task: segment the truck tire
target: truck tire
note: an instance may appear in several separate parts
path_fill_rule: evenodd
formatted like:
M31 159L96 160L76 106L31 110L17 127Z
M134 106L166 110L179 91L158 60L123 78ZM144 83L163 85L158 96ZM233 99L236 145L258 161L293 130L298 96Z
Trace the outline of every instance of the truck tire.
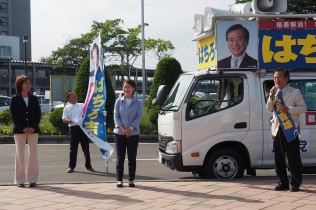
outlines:
M225 179L242 178L242 177L244 173L245 165L242 157L235 151L231 149L221 149L217 151L216 151L212 154L208 156L208 158L205 163L203 173L206 177L210 178Z

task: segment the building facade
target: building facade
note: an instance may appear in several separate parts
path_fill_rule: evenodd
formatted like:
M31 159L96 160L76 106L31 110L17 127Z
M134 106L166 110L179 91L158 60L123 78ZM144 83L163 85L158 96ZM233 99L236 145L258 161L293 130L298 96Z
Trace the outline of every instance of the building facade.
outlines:
M26 67L24 61L16 61L9 59L0 59L0 95L10 96L15 94L15 82L16 76L21 75L28 75L32 80L32 91L38 94L45 94L45 91L50 90L50 75L56 75L75 76L76 72L76 66L67 66L63 68L53 68L53 65L45 64L46 63L27 62ZM27 69L27 74L25 73Z
M30 0L0 0L0 58L9 58L8 54L11 52L12 54L11 59L18 60L25 60L32 61L31 42L31 19ZM5 44L7 42L1 41L7 37L11 37L16 41ZM20 54L17 59L16 54ZM16 39L20 40L17 44ZM4 54L6 56L1 56Z

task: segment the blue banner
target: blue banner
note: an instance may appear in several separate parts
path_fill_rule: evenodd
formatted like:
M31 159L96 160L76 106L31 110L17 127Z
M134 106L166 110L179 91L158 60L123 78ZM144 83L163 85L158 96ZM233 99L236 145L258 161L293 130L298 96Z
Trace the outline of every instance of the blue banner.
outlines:
M273 68L314 68L316 61L316 30L312 29L298 30L286 30L260 30L259 35L259 67L268 69Z
M287 113L283 113L280 111L281 107L281 106L285 106L285 104L282 96L280 92L280 90L277 94L277 95L274 100L274 110L278 120L281 128L288 142L292 141L296 139L298 134L298 130L295 126L294 122L292 119L292 118L288 112Z
M89 84L83 112L83 120L82 127L87 130L84 130L90 139L98 146L99 146L103 157L106 161L110 157L113 152L113 148L107 143L106 136L106 112L105 108L106 100L106 88L104 68L103 62L101 38L100 33L99 36L91 43L90 48L90 65ZM95 136L91 135L92 132ZM104 143L100 142L103 141Z

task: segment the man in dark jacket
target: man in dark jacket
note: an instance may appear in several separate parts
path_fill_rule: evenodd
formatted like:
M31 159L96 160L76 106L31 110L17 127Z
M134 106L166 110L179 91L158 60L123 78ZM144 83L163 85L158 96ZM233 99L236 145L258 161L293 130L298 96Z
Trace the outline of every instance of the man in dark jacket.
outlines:
M244 27L240 24L236 24L229 27L226 32L226 40L228 44L229 49L232 55L223 59L218 61L218 68L257 68L257 60L248 55L246 52L247 47L249 43L249 31Z

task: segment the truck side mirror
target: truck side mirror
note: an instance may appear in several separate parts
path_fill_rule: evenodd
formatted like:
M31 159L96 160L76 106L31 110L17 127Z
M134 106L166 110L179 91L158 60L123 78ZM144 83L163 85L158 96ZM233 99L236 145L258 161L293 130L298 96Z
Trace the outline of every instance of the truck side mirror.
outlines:
M162 106L164 103L169 93L169 91L167 85L160 85L157 92L156 97L157 98L153 99L152 104L154 106L158 104L160 106Z

